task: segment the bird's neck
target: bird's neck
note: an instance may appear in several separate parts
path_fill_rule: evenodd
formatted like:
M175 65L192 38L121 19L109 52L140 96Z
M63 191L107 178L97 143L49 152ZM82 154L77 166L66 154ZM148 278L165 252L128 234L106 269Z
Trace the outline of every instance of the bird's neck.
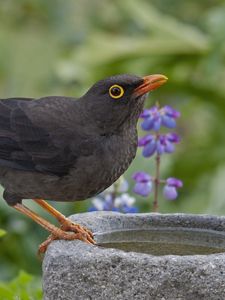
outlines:
M128 131L135 131L136 133L137 123L139 118L142 111L143 111L144 103L144 97L141 102L140 100L138 104L131 112L131 113L126 119L120 127L122 131L126 133Z
M136 132L136 130L138 119L143 109L145 97L141 97L136 105L131 105L134 107L131 109L127 108L127 114L125 110L121 115L118 110L117 114L114 112L106 115L102 109L98 110L97 108L90 109L93 108L87 106L91 104L88 101L87 105L83 105L79 111L83 115L83 119L88 121L89 134L95 133L94 134L98 133L99 135L110 136L114 134L117 135L125 134L128 132Z

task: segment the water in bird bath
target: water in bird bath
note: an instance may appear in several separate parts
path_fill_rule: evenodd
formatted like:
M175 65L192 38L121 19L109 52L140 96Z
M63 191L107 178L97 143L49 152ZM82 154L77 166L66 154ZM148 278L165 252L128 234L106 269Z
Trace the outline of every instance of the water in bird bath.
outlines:
M225 252L225 233L212 230L201 229L185 228L153 228L145 230L117 230L109 232L100 233L95 236L98 245L105 248L114 248L123 250L127 252L131 251L155 255L196 255L200 254L202 255Z

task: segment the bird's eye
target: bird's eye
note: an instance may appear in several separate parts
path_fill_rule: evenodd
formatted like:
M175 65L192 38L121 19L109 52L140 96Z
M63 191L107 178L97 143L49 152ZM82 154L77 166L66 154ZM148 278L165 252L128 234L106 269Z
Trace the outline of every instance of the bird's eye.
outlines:
M118 85L114 85L110 87L109 92L110 96L115 99L117 99L121 98L124 94L124 89L120 86Z

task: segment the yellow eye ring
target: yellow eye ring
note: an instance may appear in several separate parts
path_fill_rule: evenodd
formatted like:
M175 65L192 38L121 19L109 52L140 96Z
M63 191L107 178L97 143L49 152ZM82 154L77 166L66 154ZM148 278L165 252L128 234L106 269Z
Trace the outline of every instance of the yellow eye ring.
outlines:
M121 86L114 84L116 85L112 85L109 90L109 94L112 98L117 99L121 98L124 94L124 90Z

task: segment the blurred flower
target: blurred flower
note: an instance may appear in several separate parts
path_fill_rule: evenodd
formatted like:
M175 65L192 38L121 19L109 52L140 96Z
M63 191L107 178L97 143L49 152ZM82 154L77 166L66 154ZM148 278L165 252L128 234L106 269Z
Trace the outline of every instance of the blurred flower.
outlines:
M141 115L139 116L144 119L143 123L141 125L142 129L147 131L150 130L158 131L160 129L161 123L161 119L160 112L157 106L154 106L149 109L145 109Z
M122 175L115 183L100 194L92 199L92 205L89 209L89 211L115 211L127 213L133 213L138 212L138 208L134 206L134 204L136 200L135 198L130 196L126 191L128 190L128 183L124 178Z
M151 130L156 131L152 134L149 133L142 137L138 141L138 146L143 148L142 151L142 155L147 158L152 156L156 153L156 176L153 178L148 174L144 172L139 172L135 173L132 177L135 181L135 185L133 191L137 194L144 196L148 196L151 192L153 188L153 182L154 184L154 197L153 210L157 212L158 204L158 192L159 184L166 184L163 188L163 194L166 199L170 200L174 200L178 195L177 189L183 186L182 181L175 178L169 178L165 181L160 179L160 169L161 155L165 153L171 153L175 151L175 144L180 143L180 138L178 134L169 132L170 133L162 134L160 132L161 125L168 128L176 128L176 119L180 116L180 112L174 109L170 106L165 106L161 108L157 104L149 109L145 109L140 116L143 120L141 124L142 129L146 131L150 131Z
M131 196L127 193L125 193L115 198L115 207L120 207L125 205L128 206L132 206L135 202L135 198Z
M176 119L180 117L180 112L176 110L170 106L165 106L161 109L162 115L165 115L174 119Z
M148 196L152 190L152 183L151 176L148 174L144 172L137 172L133 174L132 178L136 181L133 191L137 194L141 195L142 196Z
M157 153L161 155L163 153L170 153L174 152L175 149L174 144L179 143L180 141L180 137L175 133L167 133L169 134L161 135L159 137L157 143Z
M173 143L179 143L180 142L180 138L178 134L174 133L168 133L167 135L166 133L167 140Z
M163 193L164 197L168 200L175 200L177 198L178 194L176 188L172 186L165 185L163 189Z
M131 196L127 193L123 193L123 194L115 198L114 204L116 208L120 209L118 210L126 213L133 212L138 212L138 208L134 206L133 206L136 200L135 198Z
M173 186L177 188L181 188L183 186L183 182L180 180L176 178L171 177L166 180L166 181L168 185Z
M174 144L179 143L180 141L180 137L175 133L169 133L165 134L159 135L154 135L148 134L143 137L139 138L138 145L139 147L143 147L142 154L144 157L148 157L152 156L155 152L160 155L164 153L170 153L174 152L175 149Z
M176 119L180 116L180 112L176 111L176 110L169 106L165 106L161 108L157 106L153 106L153 107L149 109L145 109L140 116L140 117L144 119L141 125L142 129L147 131L150 130L159 131L161 125L168 128L175 128L176 126Z
M173 200L177 198L178 195L177 188L181 188L183 185L182 181L178 179L174 178L171 177L166 180L166 184L163 189L163 194L165 198L169 200Z
M99 194L99 196L93 198L92 200L92 204L93 206L88 210L91 211L115 211L119 210L115 208L113 202L113 198L111 194Z

